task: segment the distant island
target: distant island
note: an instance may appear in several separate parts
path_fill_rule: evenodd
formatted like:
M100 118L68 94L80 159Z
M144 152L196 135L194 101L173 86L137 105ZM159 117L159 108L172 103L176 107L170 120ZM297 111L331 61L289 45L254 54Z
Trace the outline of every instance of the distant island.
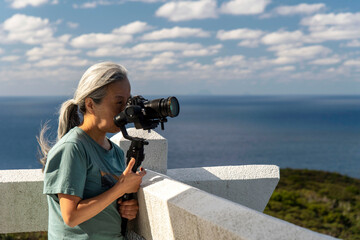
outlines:
M312 230L338 238L349 240L360 240L360 179L351 178L340 174L313 170L281 169L279 184L275 190L264 212L264 213ZM0 239L12 240L13 239L25 239L29 240L42 239L47 239L47 232L37 232L35 233L0 234Z

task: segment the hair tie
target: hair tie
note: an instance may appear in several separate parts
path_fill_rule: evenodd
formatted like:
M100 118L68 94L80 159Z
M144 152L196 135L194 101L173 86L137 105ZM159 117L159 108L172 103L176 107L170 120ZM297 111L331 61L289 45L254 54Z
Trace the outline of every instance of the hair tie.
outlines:
M77 101L74 99L70 99L71 104L76 105L78 105Z

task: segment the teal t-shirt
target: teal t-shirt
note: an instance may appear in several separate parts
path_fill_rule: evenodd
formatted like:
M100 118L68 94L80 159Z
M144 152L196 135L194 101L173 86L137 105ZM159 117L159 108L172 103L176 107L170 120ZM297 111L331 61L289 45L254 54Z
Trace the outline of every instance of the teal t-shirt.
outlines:
M59 193L75 195L83 199L92 198L108 190L112 185L103 177L106 173L100 170L99 166L95 161L101 160L112 169L114 175L121 175L125 168L124 155L123 151L116 145L111 143L112 147L109 151L104 149L81 129L77 127L75 127L59 140L49 152L44 172L44 188L43 193L47 195L49 211L48 239L89 239L104 240L123 239L121 233L121 217L117 209L117 202L115 201L97 215L73 228L66 225L63 220L57 195Z

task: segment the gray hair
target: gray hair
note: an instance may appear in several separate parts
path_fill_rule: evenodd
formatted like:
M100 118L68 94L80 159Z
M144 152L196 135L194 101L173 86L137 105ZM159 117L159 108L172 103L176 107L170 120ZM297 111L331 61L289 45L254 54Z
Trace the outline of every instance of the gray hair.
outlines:
M83 75L76 90L73 98L66 101L62 104L59 112L59 116L57 136L57 142L71 129L76 126L80 125L80 120L79 111L82 115L86 112L85 103L85 98L91 98L96 103L101 103L102 99L106 96L107 86L111 83L127 79L127 71L125 67L111 62L103 62L94 65L87 69L87 70ZM44 136L48 128L47 124L45 123L41 130L37 140L40 146L40 162L45 166L48 153L51 147L48 140Z

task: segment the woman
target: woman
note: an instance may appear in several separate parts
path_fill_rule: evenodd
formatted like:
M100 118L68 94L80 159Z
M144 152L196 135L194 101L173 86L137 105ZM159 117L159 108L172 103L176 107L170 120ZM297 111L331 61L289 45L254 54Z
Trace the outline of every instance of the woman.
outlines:
M123 151L106 137L106 133L115 133L121 131L113 122L114 116L121 112L125 107L127 100L130 96L130 84L127 77L127 70L122 66L108 62L92 65L84 74L72 99L64 102L61 107L60 111L57 142L51 149L43 137L46 130L46 125L41 131L38 139L43 155L42 162L44 166L44 194L47 194L49 212L48 239L122 239L121 232L121 216L130 220L136 217L138 206L136 199L123 202L118 198L127 193L137 192L143 177L146 173L143 169L136 173L131 172L135 159L131 160L127 168L125 168Z

